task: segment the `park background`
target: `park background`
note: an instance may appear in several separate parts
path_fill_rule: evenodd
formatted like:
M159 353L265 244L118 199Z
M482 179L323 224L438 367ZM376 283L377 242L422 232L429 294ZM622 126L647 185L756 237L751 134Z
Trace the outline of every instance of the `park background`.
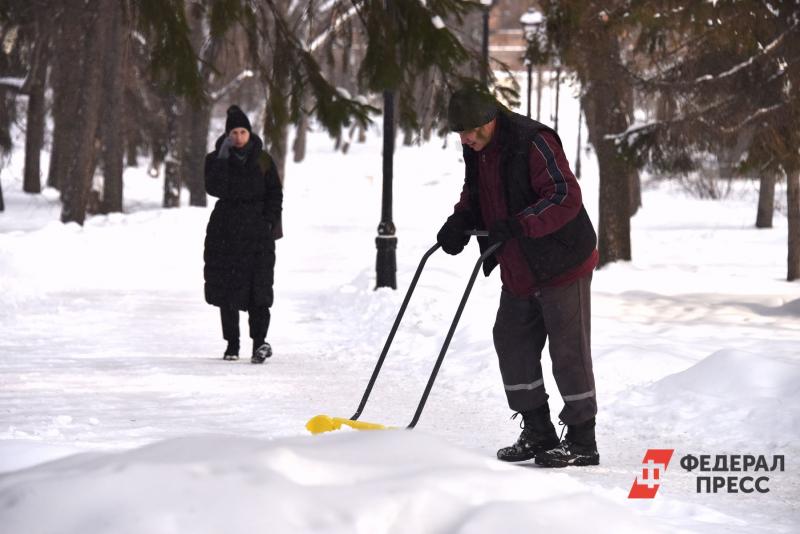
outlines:
M797 2L652 3L648 12L627 12L623 2L498 2L458 14L465 2L397 2L395 18L379 16L387 3L347 2L100 2L63 2L50 12L35 2L14 3L2 14L4 155L0 179L0 496L4 532L247 532L480 532L506 530L653 532L792 532L798 519L798 437L800 290L792 274L797 211ZM531 115L558 127L573 168L580 166L584 203L601 235L602 265L593 278L593 349L598 386L600 467L551 471L498 463L495 449L514 440L519 431L505 404L491 338L500 278L479 278L416 430L309 435L303 424L318 412L348 417L355 408L418 262L457 199L464 175L458 138L440 134L443 99L450 87L471 81L486 85L524 115L531 82ZM202 300L202 241L211 207L195 165L223 129L224 109L236 101L246 110L284 169L284 239L279 241L271 341L276 354L264 367L223 361L217 311ZM474 242L457 258L438 253L429 262L363 417L401 428L411 417L477 255ZM686 472L679 461L686 456L745 456L783 457L783 470ZM647 449L675 449L655 500L627 499ZM698 492L700 476L749 477L769 477L767 493ZM376 266L376 227L390 215L396 230L396 274ZM436 45L463 62L418 63L406 56ZM181 76L180 40L163 47L164 37L179 38L183 20L193 68ZM369 52L399 46L394 78ZM115 47L85 40L121 34L122 64L113 59ZM36 94L43 102L38 153L28 140L36 136ZM383 107L395 97L397 121L387 128ZM639 49L645 35L670 46ZM387 132L394 155L387 183ZM41 94L34 82L45 64ZM381 276L396 286L375 289ZM293 67L280 85L283 62ZM598 53L615 42L617 55Z

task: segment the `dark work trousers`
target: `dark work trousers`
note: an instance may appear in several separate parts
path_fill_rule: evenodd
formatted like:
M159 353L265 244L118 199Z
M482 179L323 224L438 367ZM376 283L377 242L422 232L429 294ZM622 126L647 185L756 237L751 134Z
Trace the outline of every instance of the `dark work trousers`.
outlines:
M261 307L252 307L247 310L249 321L249 327L250 337L257 342L263 342L266 338L270 321L270 312L267 306ZM227 341L238 341L240 333L239 326L239 310L235 308L220 307L223 334L223 338Z
M518 298L503 289L493 331L494 343L509 405L513 411L528 411L539 407L548 401L544 386L541 361L541 356L545 343L549 338L549 349L554 377L565 406L558 417L566 424L579 424L595 416L597 407L590 346L590 274L565 287L546 287L539 290L531 298Z

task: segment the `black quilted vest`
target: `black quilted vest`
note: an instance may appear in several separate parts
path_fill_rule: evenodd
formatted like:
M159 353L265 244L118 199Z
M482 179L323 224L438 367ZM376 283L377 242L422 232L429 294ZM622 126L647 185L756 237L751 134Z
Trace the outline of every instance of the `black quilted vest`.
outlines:
M500 170L509 217L515 216L540 199L530 186L529 159L530 147L539 131L549 131L561 143L558 133L543 124L513 112L503 110L497 115L497 132L500 149ZM537 238L519 238L523 254L537 283L542 284L581 265L592 253L596 247L597 236L585 209L582 205L576 217L553 233ZM465 180L469 193L471 213L475 216L476 229L486 229L480 211L478 179L478 153L464 145L463 150L465 165ZM485 260L483 267L484 272L487 277L498 263L493 254ZM483 237L477 239L482 253L487 247L487 239Z

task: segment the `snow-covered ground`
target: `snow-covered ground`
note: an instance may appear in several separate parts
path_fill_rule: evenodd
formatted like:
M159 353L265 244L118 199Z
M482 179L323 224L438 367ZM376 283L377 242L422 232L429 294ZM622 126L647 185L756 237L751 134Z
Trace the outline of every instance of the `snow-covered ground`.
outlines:
M374 290L375 232L380 216L380 141L377 134L345 155L334 152L325 134L315 134L306 161L288 168L285 192L285 238L278 243L275 304L269 338L276 355L263 366L221 360L223 344L216 309L203 303L202 244L210 208L159 209L162 183L133 168L126 175L126 214L90 218L83 228L58 222L60 208L55 191L32 197L21 193L21 152L16 152L0 174L7 207L0 217L0 523L1 533L344 532L796 532L798 522L800 431L800 284L785 282L787 219L777 213L773 230L754 229L756 186L743 184L734 197L721 202L696 200L665 183L646 186L643 208L633 220L633 263L612 265L595 273L593 284L593 347L599 400L598 431L601 466L553 470L504 465L493 458L497 448L512 443L520 432L506 405L490 334L499 294L499 276L479 277L417 429L308 435L304 423L318 413L348 417L354 412L416 265L458 197L463 171L457 138L396 150L394 218L398 228L398 291ZM474 243L458 258L438 253L430 259L362 419L402 427L410 421L478 252ZM686 455L785 455L785 472L703 473L712 476L769 476L769 493L696 493L697 472L681 470L680 459ZM655 499L627 499L647 449L675 449ZM582 187L589 212L596 222L597 182L594 155L584 154ZM574 158L577 108L564 98L560 123L568 157ZM560 410L556 387L548 376L553 412Z

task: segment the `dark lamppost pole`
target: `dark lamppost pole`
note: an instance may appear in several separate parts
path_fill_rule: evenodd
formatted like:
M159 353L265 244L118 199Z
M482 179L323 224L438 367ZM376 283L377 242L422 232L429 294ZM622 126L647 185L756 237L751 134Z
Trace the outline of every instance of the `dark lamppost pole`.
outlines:
M397 239L395 235L396 228L392 220L393 155L395 142L394 127L394 92L387 89L384 93L383 148L383 169L381 222L379 223L376 241L377 254L376 263L376 288L384 287L397 288L396 275L396 253Z
M490 12L493 6L495 0L479 0L483 6L483 24L482 47L482 57L483 61L482 65L481 80L484 87L488 87L489 71L489 32Z
M387 89L383 95L383 142L382 165L382 197L381 220L377 229L376 246L377 251L376 262L376 289L383 287L397 288L396 275L396 253L397 239L395 235L396 229L392 219L393 156L395 144L394 112L395 108L394 91ZM385 5L390 17L392 14L392 0L386 0Z
M527 117L530 118L531 116L531 100L532 70L532 62L530 58L526 56L524 60L526 66L527 72Z
M527 69L527 116L531 118L532 69L535 61L537 64L541 61L543 34L543 17L541 13L532 7L520 17L520 21L526 42L526 49L524 57L524 61ZM539 110L540 102L537 98L537 121L539 118ZM539 85L541 84L541 80L539 76Z

